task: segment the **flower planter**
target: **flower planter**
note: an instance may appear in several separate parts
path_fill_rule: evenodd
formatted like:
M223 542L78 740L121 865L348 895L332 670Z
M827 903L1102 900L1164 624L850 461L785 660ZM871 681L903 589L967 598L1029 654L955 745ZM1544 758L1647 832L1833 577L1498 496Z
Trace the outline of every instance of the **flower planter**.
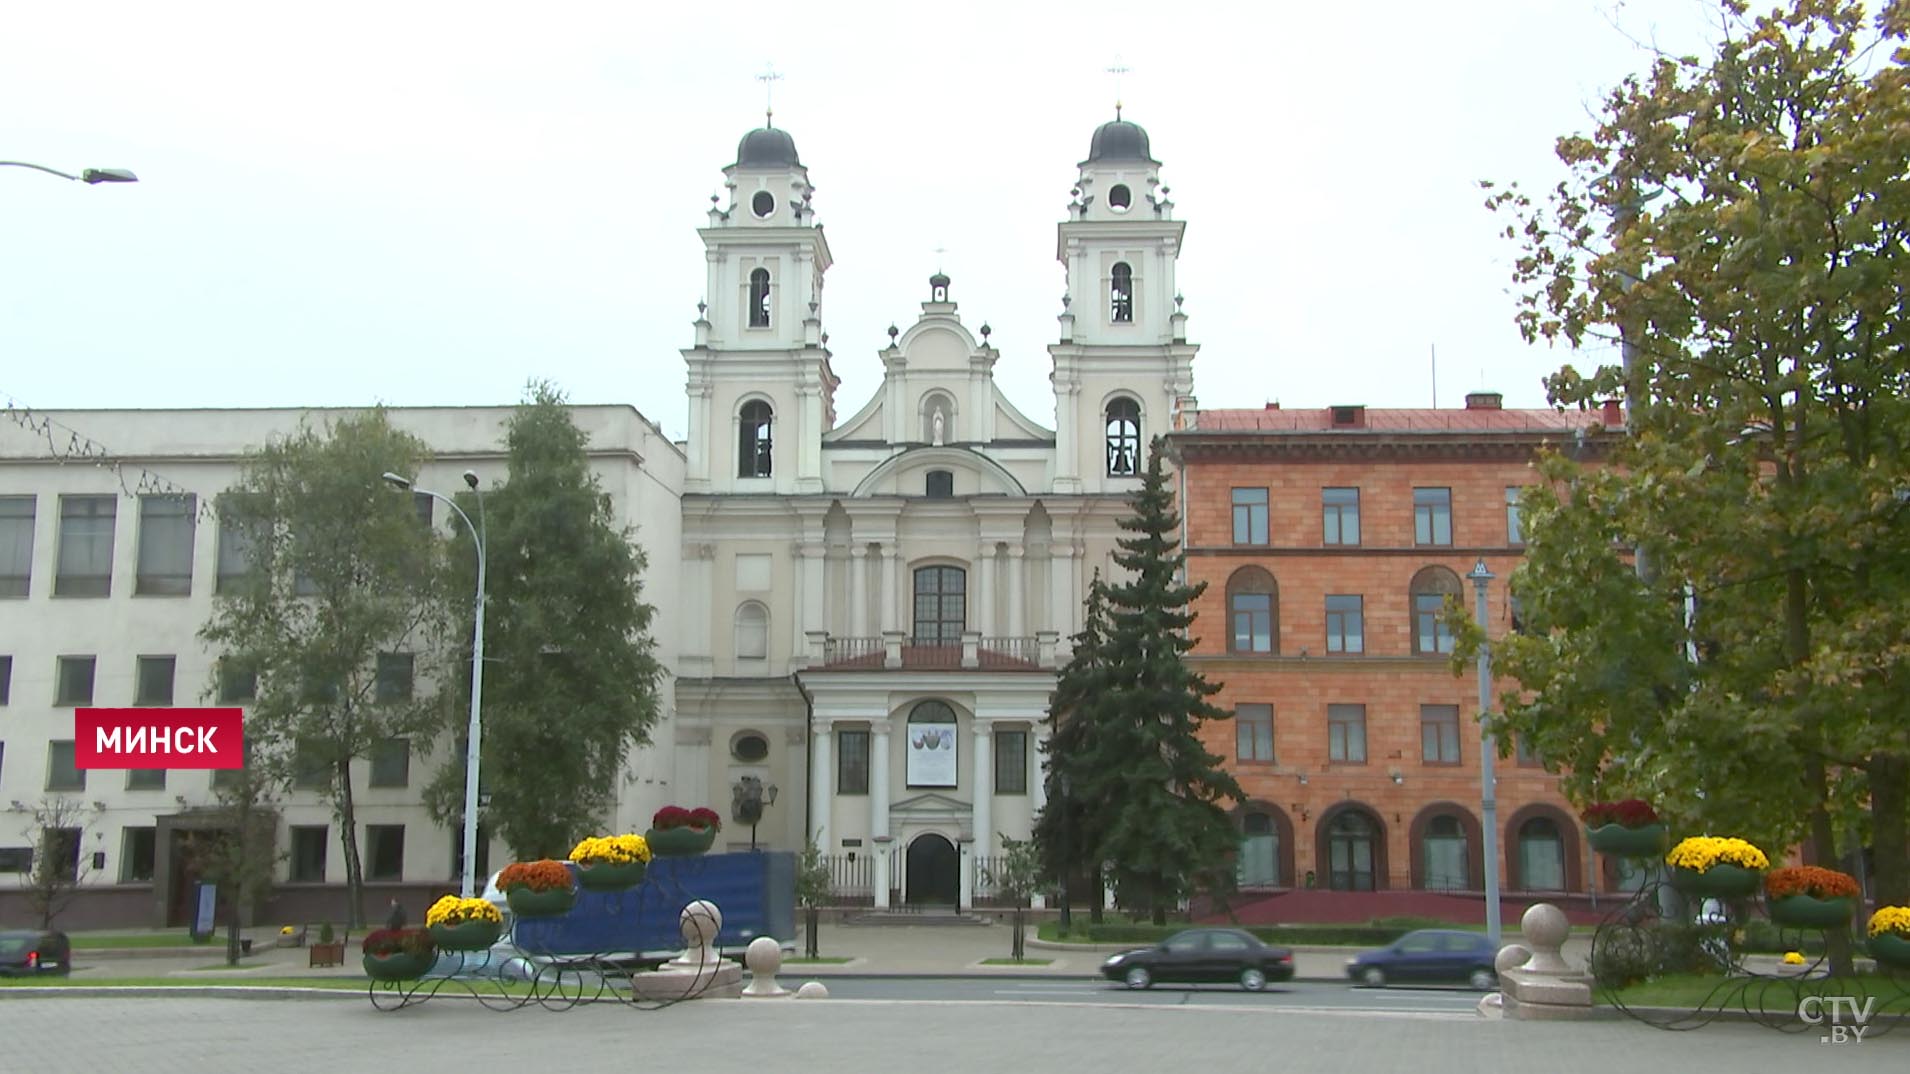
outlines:
M1757 892L1761 877L1761 872L1723 863L1718 863L1701 872L1682 867L1671 868L1670 882L1675 889L1689 895L1726 899L1747 897Z
M1608 824L1586 829L1588 842L1596 852L1616 857L1633 858L1655 857L1664 853L1668 845L1668 828L1662 824L1653 824L1635 828L1627 828L1617 824Z
M367 953L363 954L363 966L366 974L374 980L389 981L401 981L419 978L431 969L435 962L435 952L413 953L400 951L392 954L382 955Z
M1886 932L1870 936L1868 945L1871 954L1879 963L1903 970L1910 970L1910 940L1893 933Z
M488 949L497 941L501 933L501 924L489 921L475 920L453 925L435 925L429 927L429 932L438 947L445 950L472 951Z
M593 891L623 891L642 883L647 873L647 863L639 861L625 864L577 862L577 878L580 886Z
M510 887L506 892L507 902L513 913L521 917L539 917L558 916L569 912L575 903L575 890L568 887L539 890L519 884Z
M651 829L647 832L645 838L653 854L661 856L692 856L707 852L713 845L717 831L715 827L700 828L678 827L664 830Z
M1809 895L1797 894L1767 900L1767 907L1770 919L1778 925L1791 928L1820 929L1844 929L1849 926L1854 909L1853 901L1845 897L1819 899Z

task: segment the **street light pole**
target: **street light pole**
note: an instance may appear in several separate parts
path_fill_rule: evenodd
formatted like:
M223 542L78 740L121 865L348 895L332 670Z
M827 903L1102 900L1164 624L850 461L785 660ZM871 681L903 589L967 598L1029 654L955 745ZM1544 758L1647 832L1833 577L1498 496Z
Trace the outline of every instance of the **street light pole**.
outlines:
M1478 694L1481 719L1480 728L1481 736L1480 751L1483 860L1485 875L1487 933L1490 945L1495 951L1501 946L1502 936L1500 897L1496 779L1494 772L1496 749L1493 736L1483 718L1491 708L1491 675L1489 647L1481 645L1477 659ZM1474 583L1476 598L1476 617L1482 631L1487 630L1488 618L1487 587L1494 576L1481 556L1467 577Z
M137 176L128 169L114 168L96 169L92 168L84 169L77 175L64 172L51 168L27 162L15 161L0 161L0 167L9 166L26 168L42 172L72 181L84 182L90 185L101 183L123 183L138 182Z
M386 472L382 479L398 488L425 494L445 503L461 518L476 543L477 567L470 701L468 720L463 824L461 894L468 899L476 894L476 878L478 798L480 766L482 673L483 668L487 546L482 494L475 471L466 471L462 478L477 497L479 520L476 526L453 500L439 493L415 487L412 481L394 473Z

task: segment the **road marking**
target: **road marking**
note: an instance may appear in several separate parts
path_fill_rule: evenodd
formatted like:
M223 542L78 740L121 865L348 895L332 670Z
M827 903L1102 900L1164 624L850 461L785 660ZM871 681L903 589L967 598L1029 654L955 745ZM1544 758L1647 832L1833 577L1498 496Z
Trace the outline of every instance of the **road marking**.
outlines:
M1032 995L1036 994L1051 995L1090 996L1102 994L1098 992L1086 990L1027 987L1012 989L998 989L993 991L995 995Z

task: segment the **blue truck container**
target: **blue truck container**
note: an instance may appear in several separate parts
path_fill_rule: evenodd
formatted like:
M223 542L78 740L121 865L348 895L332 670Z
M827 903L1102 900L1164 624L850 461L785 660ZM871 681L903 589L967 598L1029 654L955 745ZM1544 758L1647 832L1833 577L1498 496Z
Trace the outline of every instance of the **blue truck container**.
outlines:
M795 856L792 852L760 851L657 858L651 862L644 884L624 892L608 893L579 889L573 910L559 917L515 918L505 940L523 954L571 957L590 955L650 957L667 955L682 948L680 917L683 908L695 900L707 900L718 906L723 919L716 946L725 950L740 950L756 937L769 936L787 945L795 936ZM485 894L508 911L493 885Z

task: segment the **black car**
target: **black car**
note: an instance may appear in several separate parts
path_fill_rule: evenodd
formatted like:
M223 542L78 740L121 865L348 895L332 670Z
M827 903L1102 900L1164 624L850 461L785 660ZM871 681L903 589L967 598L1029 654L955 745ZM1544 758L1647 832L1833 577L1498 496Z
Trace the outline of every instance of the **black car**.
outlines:
M1235 929L1205 928L1181 931L1156 946L1119 953L1108 958L1100 968L1106 978L1123 982L1130 989L1145 989L1157 982L1235 982L1248 991L1259 991L1270 981L1287 981L1293 978L1294 967L1291 950L1267 945L1247 932Z
M0 931L0 976L15 977L35 976L44 974L67 975L71 970L70 958L71 950L68 938L64 933L53 931L18 930L14 931Z
M1496 988L1495 949L1485 935L1468 931L1429 929L1410 932L1386 948L1366 952L1346 962L1348 977L1365 985L1377 987L1392 983L1465 983L1480 991Z

